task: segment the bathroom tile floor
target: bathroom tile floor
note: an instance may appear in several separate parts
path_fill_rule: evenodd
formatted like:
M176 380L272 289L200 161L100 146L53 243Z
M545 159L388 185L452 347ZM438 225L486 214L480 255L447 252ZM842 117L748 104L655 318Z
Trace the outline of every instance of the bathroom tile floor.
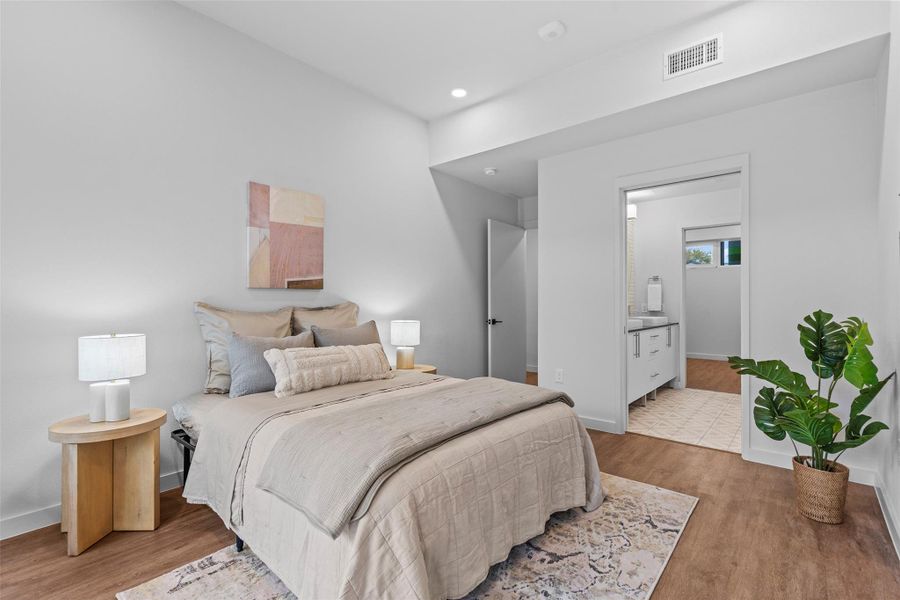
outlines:
M741 400L739 394L735 394L688 388L683 389L659 388L656 401L648 399L646 408L640 399L629 406L628 431L700 446L739 453L741 449Z

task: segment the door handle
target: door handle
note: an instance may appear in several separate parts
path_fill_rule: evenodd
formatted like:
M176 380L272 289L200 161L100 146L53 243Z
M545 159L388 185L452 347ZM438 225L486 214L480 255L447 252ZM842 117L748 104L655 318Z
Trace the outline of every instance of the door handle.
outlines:
M498 324L504 322L501 320L499 320L492 318L486 321L487 324L492 325Z

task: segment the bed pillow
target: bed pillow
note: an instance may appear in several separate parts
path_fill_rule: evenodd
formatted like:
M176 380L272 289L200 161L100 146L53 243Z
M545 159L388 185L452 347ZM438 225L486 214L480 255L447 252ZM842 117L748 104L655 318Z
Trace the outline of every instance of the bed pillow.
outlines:
M292 325L294 334L309 330L313 325L324 328L343 328L357 326L359 306L352 302L346 302L338 305L323 307L294 307Z
M376 343L362 346L335 346L319 348L268 349L263 355L269 364L276 380L275 395L279 398L327 387L356 382L386 379L393 377L390 365L381 345Z
M228 353L231 370L231 379L229 395L233 398L256 393L274 390L276 383L275 377L264 356L265 351L274 348L282 349L304 347L314 347L314 338L312 332L304 332L298 335L279 338L248 336L234 333L228 347Z
M315 340L316 347L343 346L351 345L358 346L372 344L380 344L380 338L375 321L369 321L355 327L351 327L332 329L325 329L313 324L312 330Z
M230 365L228 357L228 345L233 333L251 336L280 338L291 335L291 319L293 311L292 307L286 307L272 312L257 312L230 310L216 307L198 301L194 306L194 312L199 324L207 348L207 375L204 392L224 394L230 390Z

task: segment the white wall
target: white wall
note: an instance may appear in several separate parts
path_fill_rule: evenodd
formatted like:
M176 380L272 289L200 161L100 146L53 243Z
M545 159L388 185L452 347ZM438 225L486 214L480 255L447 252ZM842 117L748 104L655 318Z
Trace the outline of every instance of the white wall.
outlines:
M538 228L538 196L521 197L518 201L518 225L526 229Z
M525 238L526 242L526 320L527 324L526 329L527 342L526 351L526 363L528 371L537 372L538 364L538 269L539 241L538 228L526 230Z
M883 377L891 372L900 370L900 5L892 3L890 16L891 39L890 47L879 75L883 115L883 131L881 165L877 212L878 220L877 239L878 273L876 287L882 310L872 325L875 339L874 353ZM879 489L894 537L895 548L900 552L900 387L896 378L873 404L872 415L889 424L890 430L881 434L873 441L880 458Z
M838 315L875 315L878 304L873 294L860 293L881 276L872 261L875 251L877 179L880 135L874 80L865 80L544 159L539 163L541 231L539 266L539 373L543 384L566 390L574 399L577 411L595 426L616 431L621 397L619 365L623 332L616 327L617 228L621 227L614 184L617 177L748 152L750 164L749 230L743 238L750 255L750 339L752 355L757 358L783 358L795 368L808 373L810 368L797 341L796 324L806 313L822 306ZM750 448L782 453L787 466L790 447L770 440L754 428L750 433ZM873 468L877 461L873 448L863 447L844 455L848 464ZM565 368L565 384L551 384L556 368ZM853 244L828 244L818 240L846 239L851 231ZM850 398L842 392L838 399L844 412Z
M526 303L527 325L526 335L527 339L526 362L528 371L536 372L538 363L538 248L539 244L538 227L538 196L522 197L518 201L518 217L517 224L526 229Z
M195 300L244 309L265 309L293 304L313 304L344 296L361 304L361 319L376 318L383 333L390 318L421 318L423 339L416 358L437 365L442 373L469 377L483 374L486 362L483 315L486 304L486 218L515 222L516 202L427 168L426 124L174 3L2 3L2 388L2 438L0 470L3 536L52 522L59 516L59 447L47 441L46 426L62 418L87 412L87 386L76 380L76 336L113 331L141 331L148 335L148 373L133 381L133 405L169 408L174 400L201 389L204 371L204 347L190 308ZM326 199L325 292L246 289L245 223L248 179L317 192ZM181 467L168 433L176 425L172 418L162 431L162 474Z
M517 87L508 93L430 122L430 162L435 165L501 147L565 128L601 118L775 67L886 33L888 29L889 2L754 2L736 3L699 20L689 22ZM722 64L681 77L663 81L661 56L666 52L718 33L724 33L724 59Z
M637 202L637 218L634 225L635 235L635 305L640 311L647 302L647 279L653 275L660 275L663 280L663 294L664 312L673 320L678 320L681 311L682 233L684 227L702 227L740 222L740 190L719 191L648 201Z
M680 329L686 339L686 358L724 360L729 356L740 355L740 267L722 267L718 268L686 269L685 310L685 320Z

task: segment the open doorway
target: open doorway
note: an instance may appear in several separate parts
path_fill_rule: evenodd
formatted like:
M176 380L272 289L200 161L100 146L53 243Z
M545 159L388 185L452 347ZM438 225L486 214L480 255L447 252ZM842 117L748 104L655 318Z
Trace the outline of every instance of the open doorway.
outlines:
M742 445L742 409L740 377L728 367L727 356L741 354L741 282L742 234L741 172L733 172L626 190L626 250L625 255L628 352L627 361L627 431L738 453Z
M518 199L518 214L516 225L488 219L488 372L490 376L538 385L538 197L531 196Z

